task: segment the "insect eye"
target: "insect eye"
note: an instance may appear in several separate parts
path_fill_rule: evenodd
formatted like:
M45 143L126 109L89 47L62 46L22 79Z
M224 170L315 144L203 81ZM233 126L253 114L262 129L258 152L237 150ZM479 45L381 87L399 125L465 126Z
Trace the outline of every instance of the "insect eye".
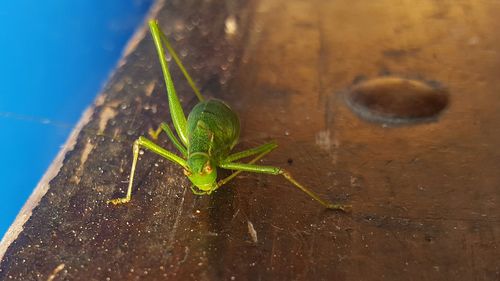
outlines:
M208 174L212 172L212 167L208 164L207 164L204 169L207 174Z

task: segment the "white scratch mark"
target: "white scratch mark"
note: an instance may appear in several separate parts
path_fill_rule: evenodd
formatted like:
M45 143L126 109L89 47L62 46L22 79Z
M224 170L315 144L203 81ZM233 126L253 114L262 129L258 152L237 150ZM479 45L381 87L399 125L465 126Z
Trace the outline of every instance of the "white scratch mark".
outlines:
M154 90L156 85L156 81L152 81L146 86L145 91L146 96L151 96L151 95Z
M253 243L257 243L258 241L257 233L252 223L253 222L247 221L247 225L249 234L253 242Z
M98 133L101 134L103 133L106 128L108 122L117 115L117 111L114 109L110 107L104 107L100 114L99 119L99 123L98 127L99 127Z
M80 158L80 164L75 174L72 178L73 181L77 184L79 184L83 171L83 169L84 165L87 160L89 155L93 149L94 147L94 145L89 141L91 140L87 140L87 142L84 147L82 151L82 154Z
M329 151L331 147L330 131L328 129L326 130L320 131L316 134L315 139L316 144L321 148L327 151Z
M60 264L54 269L52 273L47 279L47 281L53 281L55 277L56 277L58 273L64 269L65 265L63 262L62 264Z
M225 33L229 36L235 35L238 29L238 25L235 16L232 15L225 19Z

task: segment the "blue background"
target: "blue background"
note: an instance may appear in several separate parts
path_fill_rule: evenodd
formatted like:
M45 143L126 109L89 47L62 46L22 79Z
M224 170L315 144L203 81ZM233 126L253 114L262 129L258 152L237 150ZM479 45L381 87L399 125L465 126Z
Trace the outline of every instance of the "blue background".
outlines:
M23 1L4 1L0 7L0 139L0 238L4 234L67 138L86 107L93 101L118 61L125 45L135 30L142 22L153 0L95 0L61 1L51 0L39 1L35 0Z

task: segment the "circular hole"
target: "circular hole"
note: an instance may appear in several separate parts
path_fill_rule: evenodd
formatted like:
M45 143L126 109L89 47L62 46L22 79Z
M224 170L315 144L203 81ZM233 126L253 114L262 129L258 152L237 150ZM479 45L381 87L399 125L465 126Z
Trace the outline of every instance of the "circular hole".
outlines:
M430 83L396 77L383 77L363 81L351 87L346 96L346 101L350 108L358 115L364 119L377 122L397 124L427 122L435 121L440 113L446 108L449 102L448 90L436 83Z

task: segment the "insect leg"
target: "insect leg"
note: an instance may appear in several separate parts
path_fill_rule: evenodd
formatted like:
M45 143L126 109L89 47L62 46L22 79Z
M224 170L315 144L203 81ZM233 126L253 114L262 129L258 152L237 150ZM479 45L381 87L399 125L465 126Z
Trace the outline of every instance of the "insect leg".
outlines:
M184 157L187 157L187 150L181 143L174 134L167 123L164 122L159 125L161 126L154 130L150 128L148 134L154 139L152 140L157 140L159 136L159 134L163 131L166 133L169 138Z
M277 147L277 146L278 145L273 142L272 142L265 144L258 147L240 152L229 156L228 158L233 156L233 158L238 157L235 159L239 159L243 158L260 153L259 155L258 155L250 161L249 160L248 164L252 164L254 163L266 155ZM241 170L233 172L231 175L219 181L218 180L217 187L218 188L230 181L240 173L244 171Z
M315 193L311 190L299 183L292 177L290 173L280 168L272 166L264 166L252 164L238 163L224 163L219 165L222 168L232 170L252 172L257 173L261 173L275 175L281 175L296 187L298 188L317 201L325 207L329 209L341 210L342 211L346 211L351 207L348 205L334 204L329 202L322 199Z
M185 68L175 51L172 47L164 33L159 28L160 32L160 36L162 41L165 46L184 75L186 79L198 98L200 102L204 100L204 97L203 97Z
M225 159L221 162L227 162L227 163L231 162L254 155L261 153L266 151L269 152L276 148L278 145L273 141L254 148L235 153L230 155Z
M137 162L139 154L140 147L143 147L185 168L188 168L185 160L174 154L157 145L151 141L146 138L141 136L134 142L133 149L133 160L130 175L130 179L126 196L122 198L118 198L106 201L107 203L111 203L116 205L126 203L130 201L131 197L134 175Z
M161 32L157 23L155 20L150 20L149 24L152 36L155 44L162 69L167 90L170 110L171 115L174 127L181 140L184 145L187 145L188 141L187 130L187 123L185 115L175 89L168 67L168 64L165 55L161 38Z

